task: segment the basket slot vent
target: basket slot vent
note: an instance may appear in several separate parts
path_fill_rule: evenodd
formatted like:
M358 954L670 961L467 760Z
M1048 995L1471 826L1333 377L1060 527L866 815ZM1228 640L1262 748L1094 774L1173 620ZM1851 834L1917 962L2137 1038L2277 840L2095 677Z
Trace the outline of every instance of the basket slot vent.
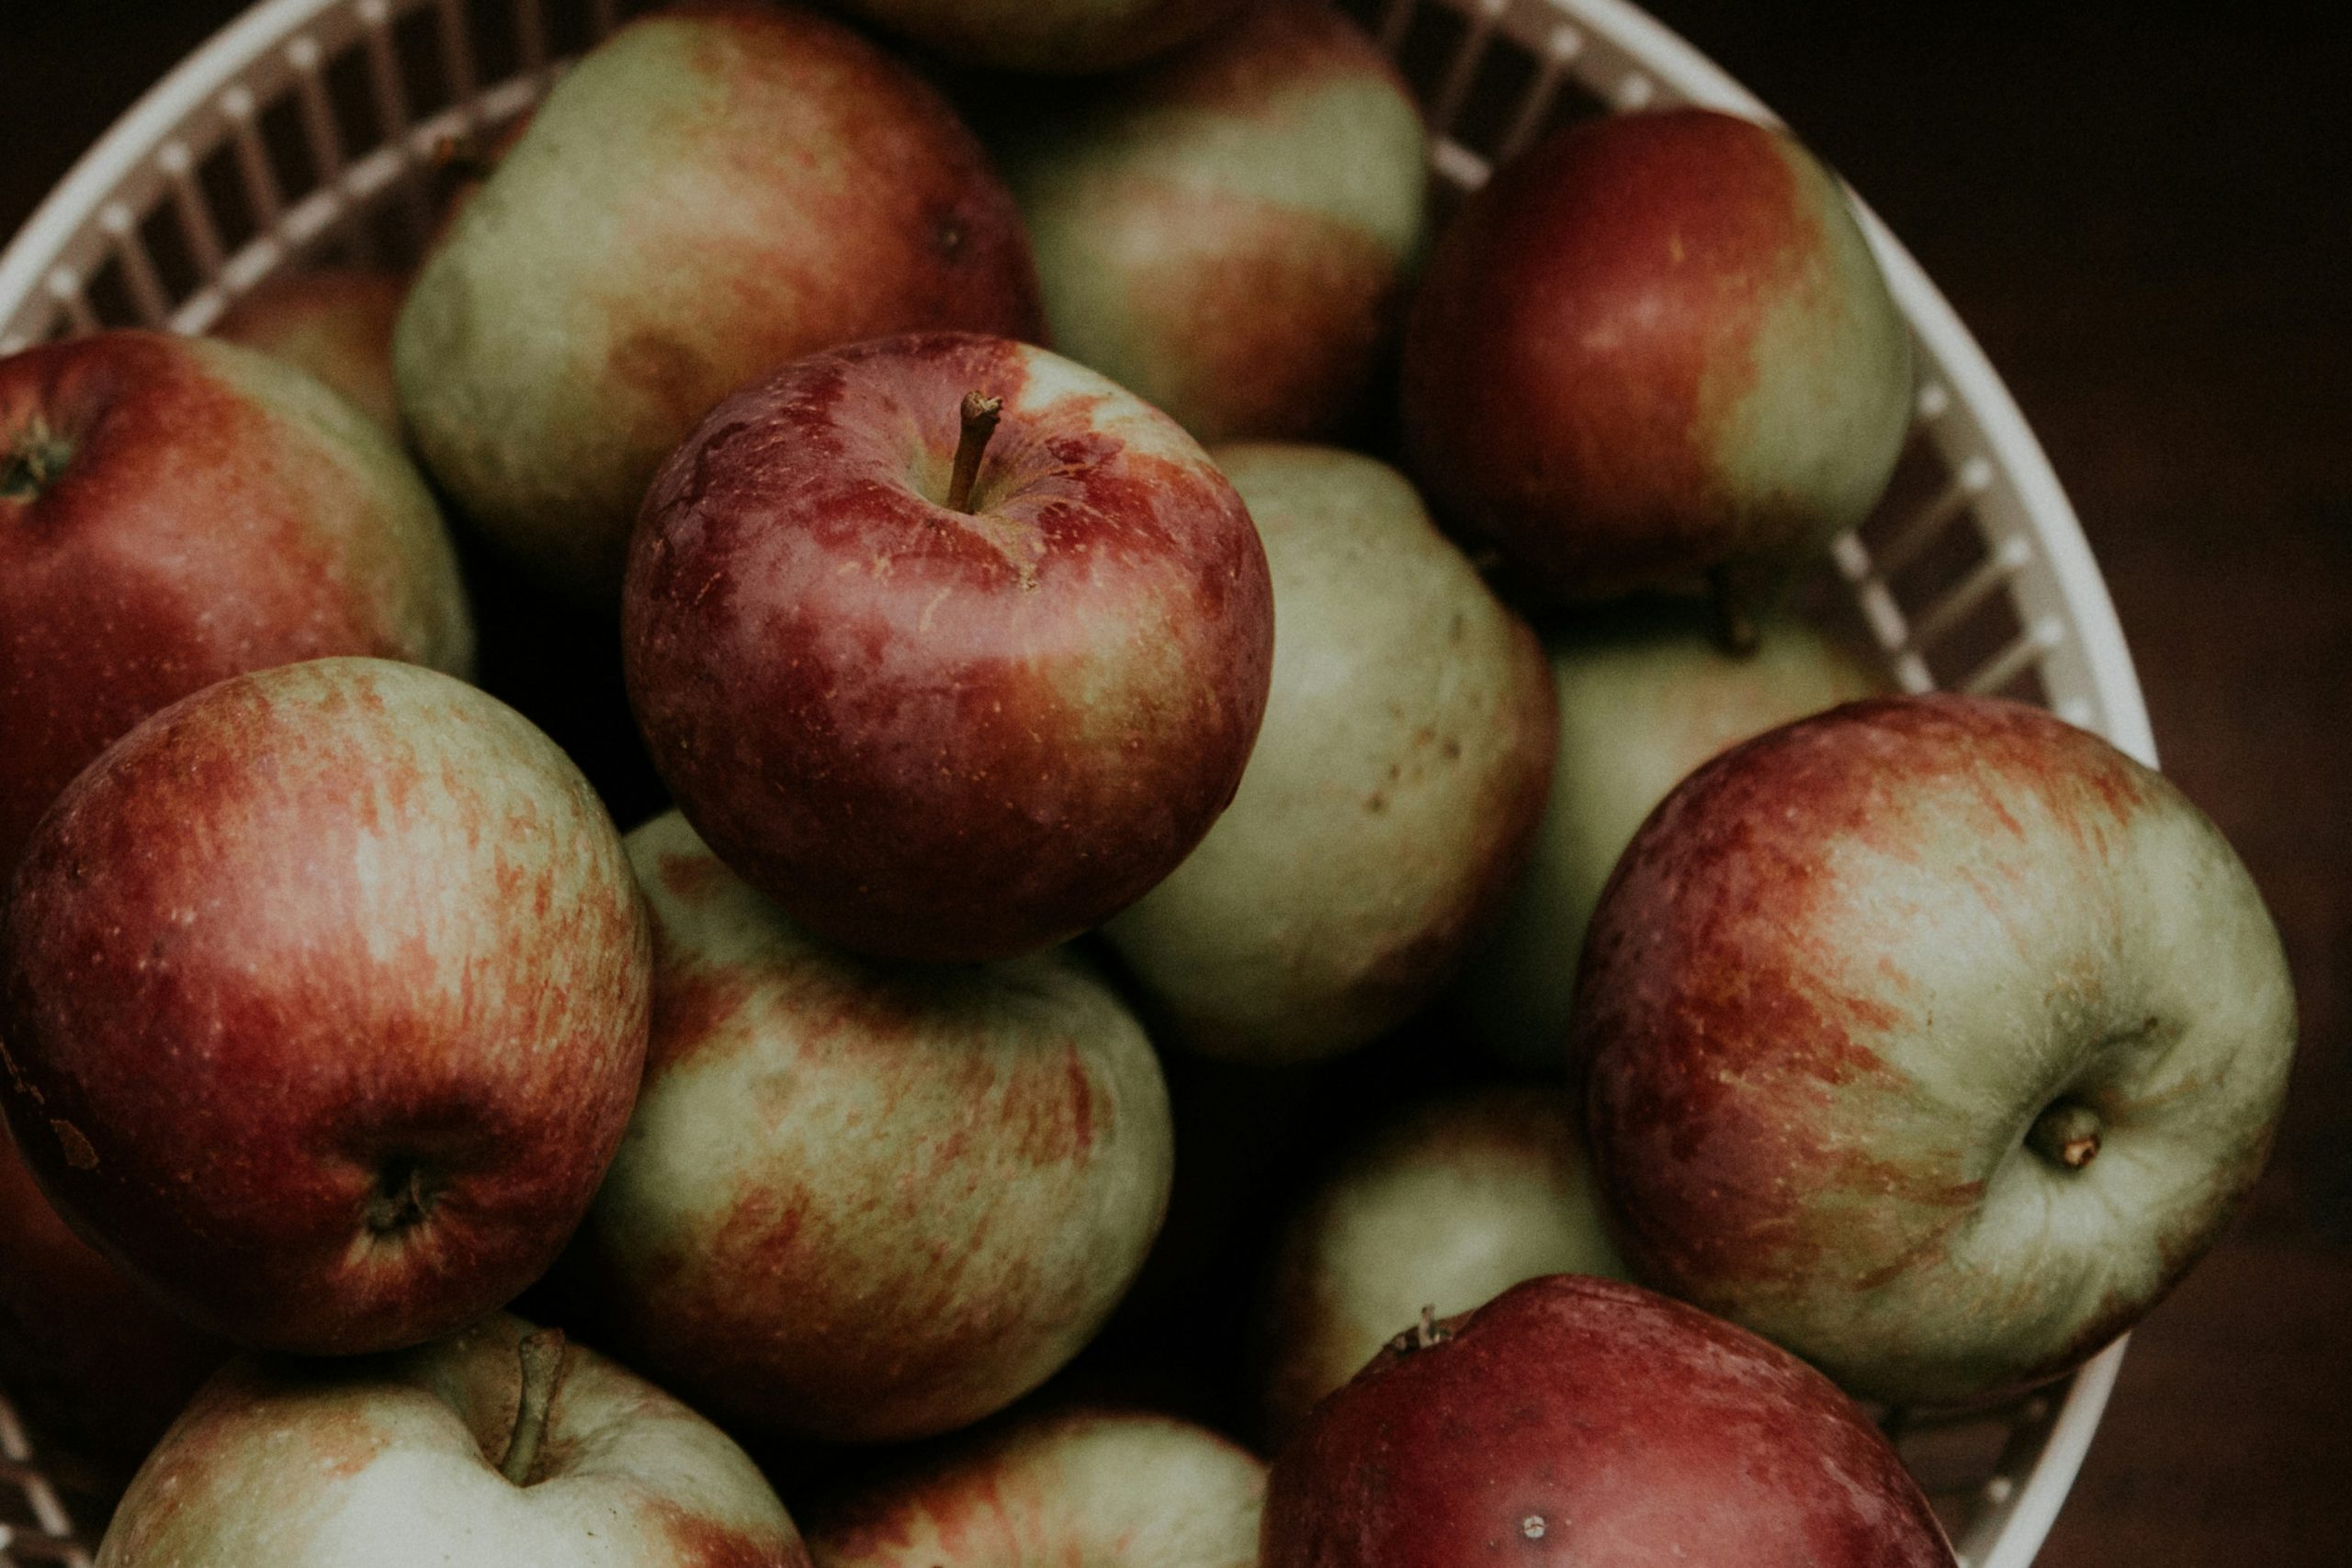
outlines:
M462 0L437 0L435 9L443 68L450 88L450 101L459 107L466 135L478 134L481 124L479 101L480 71L470 29L467 24Z
M140 233L136 216L129 207L119 201L108 203L98 214L99 227L108 237L120 262L130 301L140 323L150 328L163 329L170 313L170 304L153 258Z
M1885 540L1873 553L1874 571L1880 578L1892 579L1919 558L1928 546L1954 524L1966 517L1971 508L1990 488L1994 476L1991 463L1979 455L1964 461L1939 491L1896 523Z
M1462 35L1425 116L1433 135L1443 137L1453 130L1475 77L1493 39L1496 26L1510 0L1477 0L1470 12L1468 28Z
M1409 31L1419 6L1418 0L1390 0L1377 29L1377 39L1384 52L1393 57L1397 56Z
M156 161L170 191L172 206L193 264L199 276L208 279L220 272L226 253L221 235L198 182L195 159L185 142L175 139L159 149Z
M1849 584L1855 603L1876 642L1888 660L1891 674L1903 690L1915 693L1934 689L1934 678L1917 651L1912 649L1908 620L1883 577L1874 572L1869 552L1850 532L1836 540L1831 551L1834 561Z
M18 1557L75 1564L85 1568L90 1562L86 1550L74 1543L75 1524L52 1482L40 1467L33 1463L32 1445L13 1407L0 1398L0 1481L13 1488L22 1502L22 1512L10 1506L22 1522L0 1520L0 1551L15 1552ZM23 1522L36 1527L35 1531L23 1529Z
M2002 540L1996 548L1948 592L1933 602L1915 619L1903 650L1922 651L1945 637L1972 613L2007 585L2008 580L2030 564L2032 553L2030 542L2022 536L2014 536Z
M52 271L47 280L47 291L61 308L69 328L68 334L98 331L101 323L86 295L82 279L70 269L61 267Z
M1566 25L1552 28L1541 55L1536 75L1531 80L1510 126L1495 151L1497 162L1506 161L1526 147L1547 123L1566 76L1586 47L1585 36L1579 29Z
M547 72L550 59L547 24L540 0L515 0L514 14L516 43L526 73L537 79Z
M392 152L401 172L399 181L412 231L420 236L428 231L431 214L421 180L415 176L413 141L410 134L413 117L397 54L390 7L387 0L363 0L356 11L364 28L364 50L370 94L382 134L382 144Z
M255 103L250 91L240 85L223 95L220 107L232 127L232 141L246 202L257 227L265 232L277 231L284 222L284 197L259 130Z
M2038 620L1997 655L1981 664L1960 682L1961 689L1975 694L2003 694L2024 675L2036 669L2046 657L2064 643L2064 627L2051 619Z
M305 35L289 42L285 55L296 73L296 99L304 139L321 196L332 194L323 212L325 226L339 229L353 253L353 259L365 264L375 260L373 239L356 220L356 206L341 198L347 164L344 137L334 116L325 80L325 60L316 40Z

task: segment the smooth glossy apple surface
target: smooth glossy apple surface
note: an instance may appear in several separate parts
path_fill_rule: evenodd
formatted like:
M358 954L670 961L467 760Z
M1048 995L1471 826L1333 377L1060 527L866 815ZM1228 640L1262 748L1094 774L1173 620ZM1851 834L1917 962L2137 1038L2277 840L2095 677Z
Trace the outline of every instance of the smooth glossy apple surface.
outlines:
M1329 436L1363 404L1378 358L1401 325L1407 270L1423 243L1427 134L1408 87L1374 41L1325 0L1267 0L1203 40L1085 92L1047 96L1009 87L1002 130L982 123L1031 230L1055 348L1133 389L1204 441Z
M588 603L608 606L618 589L630 526L654 469L699 417L745 379L802 354L888 333L946 327L1042 337L1035 270L1017 209L977 141L929 85L854 30L796 6L695 5L636 19L599 45L560 79L424 262L395 336L395 365L404 412L424 461L474 519L544 577Z
M414 468L383 432L310 376L243 347L143 332L110 332L34 348L0 361L0 877L4 877L36 819L74 775L144 716L213 682L249 670L338 653L407 659L463 675L471 667L472 630L452 547L433 499Z
M1268 444L1219 447L1212 454L1248 505L1271 564L1279 631L1265 721L1233 804L1182 865L1104 930L1151 999L1155 1031L1204 1054L1259 1061L1300 1060L1346 1052L1396 1025L1442 987L1523 864L1549 776L1553 718L1549 683L1536 638L1430 521L1412 486L1384 463L1333 448Z
M1698 602L1638 600L1581 612L1549 627L1545 638L1559 717L1552 784L1532 856L1492 933L1467 962L1457 995L1486 1044L1514 1065L1557 1073L1564 1067L1577 966L1591 912L1619 857L1650 811L1682 778L1724 749L1778 725L1889 689L1884 674L1809 622L1784 614L1757 616L1754 647L1741 654L1723 648L1713 615Z
M1290 1220L1261 1307L1264 1342L1263 1412L1269 1441L1279 1449L1317 1400L1347 1382L1397 1334L1413 1326L1425 1308L1442 1318L1467 1313L1524 1280L1564 1272L1624 1277L1626 1270L1607 1234L1580 1134L1559 1090L1512 1085L1472 1090L1413 1108L1359 1138Z
M714 1425L628 1371L576 1344L526 1372L527 1324L501 1314L450 1337L401 1353L320 1363L240 1357L208 1384L139 1474L116 1513L96 1560L107 1568L805 1568L808 1559L792 1520L752 1461Z
M2051 715L2010 702L1934 694L1852 704L1760 736L1706 766L1668 797L1628 849L1590 928L1571 1048L1585 1082L1594 1159L1637 1275L1786 1344L1861 1396L1902 1403L1969 1401L2064 1373L2128 1328L2204 1252L2262 1168L2296 1039L2293 998L2279 938L2245 870L2209 820L2161 776Z
M925 959L989 959L1040 950L1097 923L1173 870L1234 795L1266 702L1272 648L1272 591L1263 551L1242 502L1197 445L1170 421L1099 376L1046 351L1001 339L950 333L892 338L806 358L752 384L714 411L662 468L636 535L623 612L629 698L661 773L690 822L727 863L816 934L864 952ZM948 505L967 395L1001 402L965 511Z
M1038 1563L1120 1564L1122 1568L1256 1568L1266 1468L1255 1456L1203 1427L1155 1414L1081 1409L1021 1418L915 1470L842 1501L807 1506L809 1548L817 1568L1023 1568Z
M647 921L618 838L587 783L551 743L508 707L449 677L390 661L340 658L227 680L151 717L72 784L26 849L0 920L0 1032L9 1080L6 1110L26 1160L74 1225L182 1313L227 1338L260 1348L337 1354L414 1344L500 1305L545 1270L582 1213L626 1125L643 1059L650 968Z
M1205 32L1258 0L833 0L838 6L922 46L948 64L1057 73L1092 73L1132 65Z
M354 267L328 267L278 275L242 298L210 328L211 336L254 349L304 369L341 393L396 436L401 421L391 362L391 340L410 281L403 274Z
M1747 592L1770 584L1863 517L1885 487L1911 418L1910 335L1836 178L1787 134L1713 111L1688 109L1618 116L1568 126L1502 165L1441 236L1416 294L1404 355L1403 416L1409 467L1448 521L1500 549L1533 589L1563 600L1592 600L1724 571Z
M122 1479L137 1467L198 1386L229 1353L227 1347L176 1317L72 1231L38 1188L4 1128L0 1128L0 1387L43 1438Z
M1953 1562L1927 1500L1866 1415L1817 1371L1751 1334L1632 1284L1559 1274L1516 1286L1480 1310L1388 1350L1317 1408L1269 1475L1263 1568L1485 1568L1498 1562L1595 1568L1892 1568Z
M1047 953L987 965L933 967L861 960L807 936L716 859L674 812L631 833L628 845L654 915L657 957L652 1043L638 1108L584 1234L601 1299L628 1356L706 1410L749 1427L836 1441L923 1437L978 1421L1041 1382L1085 1345L1132 1282L1163 1216L1172 1165L1168 1097L1144 1032L1109 987L1069 953Z

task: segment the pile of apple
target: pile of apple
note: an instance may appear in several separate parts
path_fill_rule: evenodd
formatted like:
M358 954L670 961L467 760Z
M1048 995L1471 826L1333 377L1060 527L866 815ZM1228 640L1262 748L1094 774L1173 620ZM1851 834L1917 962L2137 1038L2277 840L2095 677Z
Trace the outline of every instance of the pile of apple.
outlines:
M26 1171L0 1159L0 1378L65 1440L135 1473L103 1545L107 1568L390 1564L1397 1565L1949 1562L1939 1524L1862 1405L1990 1402L2067 1372L2126 1329L2212 1241L2266 1156L2294 1032L2280 944L2244 870L2208 821L2159 776L2040 710L1989 699L1886 695L1876 670L1782 604L1790 583L1878 501L1909 425L1910 340L1835 180L1785 134L1698 111L1587 120L1539 140L1441 226L1425 202L1426 135L1405 84L1351 21L1317 0L843 0L860 26L787 5L692 4L635 21L582 58L503 141L451 156L449 209L413 280L311 274L250 297L210 340L102 332L0 361L0 1098Z

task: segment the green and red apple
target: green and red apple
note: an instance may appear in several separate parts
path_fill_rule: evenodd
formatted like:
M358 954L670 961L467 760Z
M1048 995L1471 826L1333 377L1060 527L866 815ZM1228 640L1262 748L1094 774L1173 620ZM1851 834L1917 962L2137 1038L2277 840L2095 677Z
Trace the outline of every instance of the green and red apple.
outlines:
M1450 525L1500 551L1532 592L1583 602L1713 578L1738 603L1768 598L1787 576L1866 515L1886 486L1911 420L1910 334L1838 180L1787 133L1715 111L1677 108L1574 123L1504 164L1439 238L1414 299L1403 358L1403 431L1410 468Z
M727 864L815 935L865 953L932 960L982 960L1040 951L1095 925L1174 870L1234 796L1266 703L1274 632L1266 556L1243 502L1206 455L1175 423L1097 374L1037 347L974 333L925 333L870 342L799 360L752 383L712 412L662 468L634 540L622 614L629 699L658 768L689 822Z
M1444 986L1525 862L1550 773L1554 715L1549 680L1536 638L1430 522L1410 483L1378 460L1331 448L1269 444L1219 447L1212 455L1248 506L1267 553L1279 628L1265 721L1233 803L1182 864L1103 931L1149 998L1155 1032L1202 1053L1266 1063L1331 1055L1363 1044L1403 1021Z
M584 1233L584 1277L622 1354L713 1415L741 1427L838 1442L927 1437L979 1420L1041 1383L1092 1337L1139 1269L1166 1208L1172 1162L1168 1099L1149 1042L1111 987L1068 951L976 965L926 966L861 960L809 937L736 876L672 813L632 832L628 847L653 912L657 953L652 1045L639 1102Z
M1889 689L1883 671L1810 621L1778 612L1755 618L1755 644L1742 654L1720 646L1713 615L1696 601L1644 598L1578 613L1550 626L1545 637L1559 716L1551 788L1532 856L1494 930L1467 962L1456 994L1462 1011L1489 1048L1515 1066L1557 1072L1564 1066L1577 961L1591 912L1618 858L1649 812L1689 773L1732 745L1790 720Z
M951 327L1035 339L1042 335L1034 265L1017 209L977 141L933 88L854 30L802 8L732 1L663 10L627 24L567 71L449 222L422 265L393 340L402 412L424 462L472 518L543 578L599 608L617 596L630 527L655 468L709 408L752 376L815 350L891 333Z
M302 368L341 393L397 437L401 425L392 367L392 337L410 282L404 274L360 267L324 267L278 274L237 300L209 330L212 337L250 347Z
M450 1568L804 1568L809 1558L790 1517L751 1459L716 1426L625 1368L509 1315L496 1314L447 1338L402 1352L330 1364L240 1357L209 1382L141 1470L118 1507L96 1558L102 1568L411 1568L427 1562Z
M0 878L56 794L110 743L152 712L217 681L249 670L341 653L409 660L462 675L470 670L473 638L465 593L440 513L421 477L386 434L311 376L244 347L125 330L36 347L0 360Z
M1212 35L1137 72L1050 98L1017 90L1006 95L1021 106L989 139L1031 230L1054 346L1160 407L1203 441L1331 436L1364 404L1375 367L1401 326L1408 276L1424 241L1427 136L1411 92L1376 44L1327 0L1266 0Z
M546 1269L582 1215L627 1124L644 1056L650 976L649 928L619 839L586 781L552 743L505 705L446 675L388 660L334 658L229 678L151 716L74 780L32 835L0 912L0 1095L25 1160L74 1227L180 1314L222 1337L252 1347L327 1354L395 1348L447 1332L506 1302Z
M1903 1404L1985 1400L2068 1372L2132 1326L2213 1242L2264 1165L2296 1043L2294 998L2279 939L2251 877L2211 823L2166 780L2087 732L2018 703L1939 694L1854 703L1762 735L1708 764L1668 796L1629 847L1590 926L1570 1046L1584 1089L1594 1163L1635 1276L1788 1346L1860 1396Z

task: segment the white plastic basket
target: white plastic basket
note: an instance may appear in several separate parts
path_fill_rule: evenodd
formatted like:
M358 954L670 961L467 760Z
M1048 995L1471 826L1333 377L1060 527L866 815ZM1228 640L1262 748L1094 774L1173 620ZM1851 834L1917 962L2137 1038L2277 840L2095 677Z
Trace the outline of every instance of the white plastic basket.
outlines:
M0 353L103 325L141 324L199 333L263 279L325 255L365 260L413 253L431 223L435 149L447 138L492 135L537 99L564 59L638 7L612 0L264 0L166 76L75 167L0 257ZM1938 291L1885 228L1865 210L1864 225L1917 337L1920 372L1914 442L1887 504L1833 551L1838 581L1904 686L1995 692L2038 701L2153 765L2153 739L2118 622L2070 506L2016 405ZM1476 187L1496 163L1565 117L1691 103L1770 120L1762 105L1679 39L1623 0L1354 0L1353 7L1405 65L1430 117L1435 173L1456 192ZM1962 1415L1890 1411L1884 1420L1947 1519L1967 1568L2025 1568L2039 1549L2078 1470L2121 1360L2120 1342L2064 1382L1999 1410ZM89 1562L67 1503L0 1397L0 1565Z

